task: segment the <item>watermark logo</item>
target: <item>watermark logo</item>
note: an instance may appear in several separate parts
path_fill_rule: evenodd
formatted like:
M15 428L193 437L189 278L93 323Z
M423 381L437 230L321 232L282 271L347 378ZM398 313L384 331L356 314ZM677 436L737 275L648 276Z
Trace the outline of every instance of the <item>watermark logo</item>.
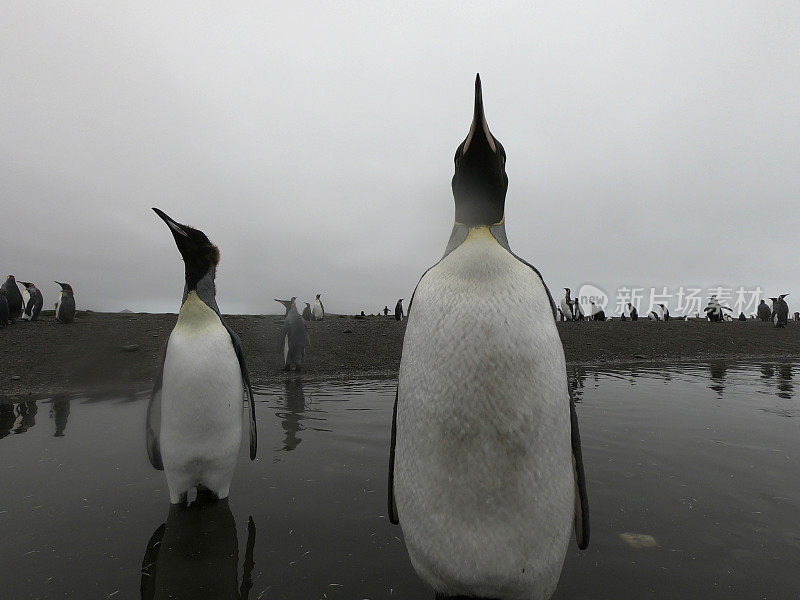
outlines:
M592 302L596 305L604 310L609 303L609 296L600 288L592 284L583 284L579 289L576 297L580 304L584 306L589 306Z

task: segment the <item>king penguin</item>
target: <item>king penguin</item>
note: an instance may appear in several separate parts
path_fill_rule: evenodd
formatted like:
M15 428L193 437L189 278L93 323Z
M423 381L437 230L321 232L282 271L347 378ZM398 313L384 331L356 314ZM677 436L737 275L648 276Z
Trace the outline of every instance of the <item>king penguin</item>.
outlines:
M565 293L560 302L561 320L569 321L573 320L573 302L570 297L571 291L569 288L564 288Z
M772 312L770 308L766 303L764 299L761 299L760 303L757 308L757 315L760 320L764 322L768 322L770 320Z
M789 308L787 302L783 299L789 294L783 294L773 300L772 319L775 327L784 327L788 324Z
M8 275L6 280L0 287L4 292L8 303L9 315L9 319L12 323L21 317L23 309L23 300L22 295L17 285L14 275Z
M402 298L397 301L395 308L395 319L398 321L402 321L404 317L404 313L403 309L402 304L403 299Z
M209 490L219 499L227 498L242 438L242 414L245 397L249 400L250 459L256 458L257 440L254 400L240 339L222 320L216 300L215 274L219 259L219 250L202 231L176 222L161 210L152 208L168 226L185 263L185 286L177 322L168 339L162 362L147 410L146 440L149 458L154 468L165 471L171 504L186 502L190 489Z
M555 323L556 306L538 271L511 252L505 232L504 209L507 182L504 148L490 132L484 115L480 77L476 77L473 121L468 136L456 151L452 187L455 200L455 222L442 259L422 275L409 304L391 436L389 479L389 519L401 525L410 559L418 574L436 590L439 598L545 599L551 596L558 581L573 523L580 548L585 548L589 538L588 508L576 413L568 386L563 349Z
M283 355L284 370L293 370L302 367L306 343L310 343L307 326L297 309L296 304L296 297L292 297L290 301L276 300L286 307L286 314L280 340L279 350Z
M306 302L305 301L305 306L302 313L302 317L304 321L311 321L312 319L312 313L310 305L310 303Z
M323 320L325 315L324 307L321 300L321 294L317 294L315 299L315 303L312 312L313 320L316 321Z
M38 316L43 306L43 297L41 292L32 282L24 282L20 282L25 288L25 292L29 298L26 300L22 320L34 321L38 319Z
M670 317L670 314L668 309L666 305L664 304L658 304L661 308L661 317L664 322L669 321Z
M70 284L53 281L62 287L58 302L55 305L55 319L60 323L69 323L73 321L76 309L73 289Z
M637 321L638 319L638 311L634 305L633 306L631 302L626 305L628 306L629 314L631 321Z

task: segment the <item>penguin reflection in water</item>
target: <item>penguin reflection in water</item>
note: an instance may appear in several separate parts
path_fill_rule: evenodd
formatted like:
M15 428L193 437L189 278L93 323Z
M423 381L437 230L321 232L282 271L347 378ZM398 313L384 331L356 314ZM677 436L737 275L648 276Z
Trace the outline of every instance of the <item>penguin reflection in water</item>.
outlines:
M222 320L216 301L215 275L220 253L202 231L176 222L163 212L154 208L157 215L168 225L185 263L185 284L182 303L176 324L169 337L160 370L148 406L146 432L148 455L154 468L165 471L171 503L186 502L190 489L209 490L220 499L227 498L242 438L242 413L245 396L249 401L250 459L256 459L257 437L253 395L239 338Z
M238 575L239 560L236 524L227 499L217 501L207 492L202 492L191 506L171 505L166 523L158 527L148 543L142 563L140 591L140 599L147 600L247 599L252 586L253 557L256 535L256 526L251 516L248 522L248 532L241 584Z
M573 523L579 548L587 547L589 535L588 508L575 406L569 390L563 349L556 326L554 302L538 271L511 252L504 228L504 207L507 184L504 149L489 131L482 104L480 79L476 78L473 122L467 137L455 153L455 223L443 258L423 275L410 302L392 425L389 478L390 521L401 524L410 558L418 574L436 590L438 598L549 599L558 582Z

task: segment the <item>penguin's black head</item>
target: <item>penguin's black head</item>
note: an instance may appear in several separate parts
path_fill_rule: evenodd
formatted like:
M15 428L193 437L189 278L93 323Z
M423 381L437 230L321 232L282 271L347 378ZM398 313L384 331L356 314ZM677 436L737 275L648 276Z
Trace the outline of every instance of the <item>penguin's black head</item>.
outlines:
M33 286L34 285L30 282L19 281L18 283L26 288Z
M320 300L321 294L317 294L316 297L317 301L319 298Z
M53 282L56 283L61 286L63 292L68 292L69 294L73 294L73 290L70 284L56 281Z
M184 261L186 282L188 291L197 289L197 284L212 266L217 266L220 257L218 248L214 245L202 231L178 223L172 219L165 213L157 208L153 208L154 212L168 225Z
M455 221L469 226L489 226L503 221L505 197L508 185L508 178L505 171L506 154L502 145L490 132L484 113L480 78L477 74L475 84L475 95L473 120L467 137L457 149L455 155L455 172L452 182L452 186L455 202Z

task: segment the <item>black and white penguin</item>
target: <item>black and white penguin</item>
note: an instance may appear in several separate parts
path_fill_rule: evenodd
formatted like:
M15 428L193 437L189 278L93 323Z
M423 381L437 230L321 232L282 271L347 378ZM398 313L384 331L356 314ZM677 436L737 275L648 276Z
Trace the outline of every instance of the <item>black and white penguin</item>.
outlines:
M669 321L670 318L670 314L668 309L666 305L662 304L657 305L661 308L661 317L663 321Z
M712 295L709 299L708 303L704 310L706 314L707 319L711 322L721 322L724 320L723 315L723 308L717 299L716 295Z
M795 312L794 315L794 321L796 322L800 321L800 312Z
M398 321L402 321L404 317L404 313L403 309L402 304L403 299L402 298L397 301L395 308L395 319Z
M739 319L739 321L746 321L747 319L747 318L743 312L740 312Z
M628 320L628 317L626 316L624 311L623 311L620 316L620 321L624 322Z
M304 321L311 321L312 319L312 313L310 303L306 302L305 301L305 306L302 313L302 317Z
M382 311L385 317L388 316L389 311L388 306L389 305L385 305L384 309Z
M631 302L627 304L629 314L631 321L637 321L638 319L638 311L634 305L633 306Z
M575 321L583 321L585 318L585 314L581 306L578 298L575 298L572 303L573 309L573 317Z
M148 406L146 432L148 455L154 468L165 471L171 503L185 503L190 489L211 491L219 499L227 498L243 434L242 414L245 399L249 400L250 459L255 460L257 445L255 407L249 377L239 337L222 320L216 300L215 274L219 259L219 250L202 231L176 222L161 210L152 208L168 226L185 263L185 286L177 322L168 339L161 366Z
M5 328L9 323L10 319L8 303L7 298L4 291L0 289L0 328Z
M58 323L71 323L74 319L76 308L73 289L70 284L53 281L62 287L58 302L55 303L55 318Z
M305 347L310 341L306 324L297 309L296 304L296 297L292 297L289 301L276 300L285 306L287 310L279 342L279 350L283 356L283 367L287 370L295 370L302 367L304 359Z
M775 327L784 327L788 324L789 309L788 305L784 299L788 294L783 294L776 298L772 298L773 303L772 314L772 320Z
M570 296L572 291L568 288L562 288L566 291L560 302L561 320L571 321L574 320L573 307L573 302Z
M474 115L469 134L456 152L452 186L455 199L455 223L443 258L422 275L409 305L391 437L389 495L390 520L401 525L411 561L418 574L435 589L439 598L545 599L555 591L573 524L580 548L588 544L588 509L576 413L567 380L564 353L555 322L556 306L538 271L511 252L505 232L504 209L507 182L504 148L490 132L484 116L479 77L476 81Z
M324 307L321 300L321 294L317 294L315 299L315 303L312 312L313 320L316 321L323 320L325 315Z
M757 308L757 314L758 318L764 322L770 321L772 312L770 308L766 303L764 299L761 299L760 303Z
M591 305L591 319L597 321L605 321L606 317L604 311L602 307L596 305L594 301L590 301Z
M24 282L20 282L25 288L25 293L27 298L24 302L25 305L22 320L34 321L38 319L38 316L43 306L43 297L41 292L32 282Z
M21 317L23 309L23 298L16 281L14 275L8 275L6 280L0 287L5 294L7 300L9 313L9 321L12 323Z

